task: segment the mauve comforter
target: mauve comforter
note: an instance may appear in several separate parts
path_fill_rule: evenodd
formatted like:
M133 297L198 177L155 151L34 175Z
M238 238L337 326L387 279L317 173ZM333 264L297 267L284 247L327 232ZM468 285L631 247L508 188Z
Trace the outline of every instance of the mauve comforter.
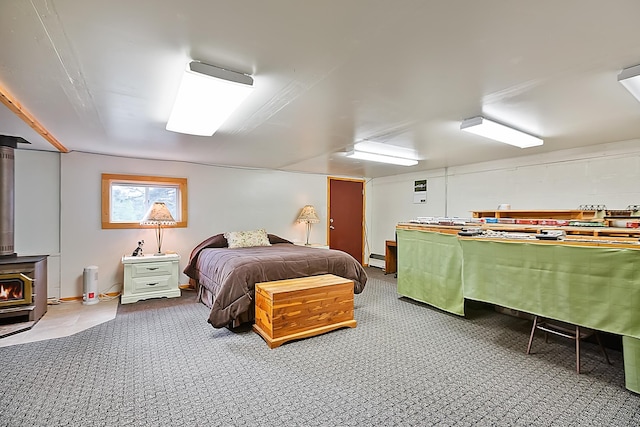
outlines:
M278 243L270 246L243 248L205 248L198 251L197 259L189 275L197 281L198 286L206 288L213 296L208 322L214 327L218 328L230 326L235 327L241 324L254 321L254 285L257 283L324 274L333 274L354 281L354 293L362 293L368 277L361 264L350 255L339 250L323 249L299 246L288 243Z

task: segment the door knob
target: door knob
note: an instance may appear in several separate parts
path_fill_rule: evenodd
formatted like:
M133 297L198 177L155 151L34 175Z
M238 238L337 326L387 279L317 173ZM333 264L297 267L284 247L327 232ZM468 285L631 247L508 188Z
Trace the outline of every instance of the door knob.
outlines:
M331 224L329 228L332 230L336 228L332 225Z

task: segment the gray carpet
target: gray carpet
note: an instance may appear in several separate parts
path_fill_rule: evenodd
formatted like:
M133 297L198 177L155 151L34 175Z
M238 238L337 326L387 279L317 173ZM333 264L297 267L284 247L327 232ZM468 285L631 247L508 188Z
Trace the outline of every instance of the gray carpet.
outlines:
M609 350L613 365L609 367L595 345L584 343L581 376L575 373L573 342L556 338L546 345L541 337L534 342L535 355L525 355L530 322L474 305L466 320L397 296L394 285L373 274L363 293L355 296L357 328L339 330L318 337L292 342L271 350L259 336L250 331L240 332L211 328L206 322L208 308L194 301L192 292L179 299L150 301L123 306L116 319L73 336L0 349L3 373L0 401L0 426L379 426L383 425L422 426L575 426L591 425L640 426L640 396L625 389L621 352Z

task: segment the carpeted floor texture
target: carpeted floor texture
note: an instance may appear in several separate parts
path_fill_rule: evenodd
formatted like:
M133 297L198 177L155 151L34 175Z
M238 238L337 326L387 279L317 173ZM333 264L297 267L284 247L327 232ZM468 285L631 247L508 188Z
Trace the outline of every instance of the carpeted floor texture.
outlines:
M467 318L460 318L398 296L392 277L372 274L363 293L355 296L356 329L343 329L271 349L252 331L237 332L213 328L206 323L208 308L196 302L193 292L184 292L180 299L153 300L122 306L114 320L69 337L0 348L0 360L3 367L0 401L0 426L470 426L640 426L640 396L625 389L621 351L608 350L613 365L607 365L596 344L584 343L582 354L582 374L576 374L573 341L553 337L546 345L542 335L534 340L534 354L525 355L530 321L498 313L484 305L471 305Z

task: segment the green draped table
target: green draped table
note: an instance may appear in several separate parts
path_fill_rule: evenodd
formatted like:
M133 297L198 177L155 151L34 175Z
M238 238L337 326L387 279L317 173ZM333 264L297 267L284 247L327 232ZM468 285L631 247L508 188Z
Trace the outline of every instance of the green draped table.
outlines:
M593 246L579 246L575 244L528 241L504 241L479 238L462 238L454 234L397 228L398 259L398 293L457 315L464 315L464 298L481 301L622 336L626 388L640 394L640 248Z
M462 250L456 235L441 233L397 229L397 255L398 293L416 300L457 315L464 315L464 299L461 273L462 269Z

